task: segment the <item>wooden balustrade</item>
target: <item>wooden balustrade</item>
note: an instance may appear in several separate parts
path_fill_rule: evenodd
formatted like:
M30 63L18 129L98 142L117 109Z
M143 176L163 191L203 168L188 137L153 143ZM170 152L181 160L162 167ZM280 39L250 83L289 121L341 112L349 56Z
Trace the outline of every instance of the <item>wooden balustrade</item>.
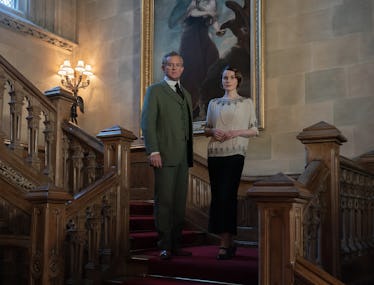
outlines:
M117 209L119 185L118 178L113 172L107 174L99 183L90 189L87 189L87 193L75 198L75 201L68 206L66 211L67 223L67 237L66 241L67 249L65 253L67 257L65 265L65 277L67 281L75 284L81 282L91 280L101 280L102 268L111 268L112 263L116 258L116 253L115 251L118 247L114 238L117 230L115 221L120 219ZM120 225L120 229L124 226Z
M129 255L129 231L128 227L129 213L130 185L130 144L136 138L131 132L117 126L103 130L97 137L102 141L103 157L104 163L102 167L104 175L82 191L74 194L74 198L66 209L67 239L68 250L66 253L68 257L66 265L66 280L75 284L82 282L92 282L92 284L100 284L104 277L120 273L124 274L126 269L126 260ZM83 132L79 132L81 137ZM75 133L71 130L70 134Z
M61 164L62 162L62 186L72 194L75 194L94 182L103 175L104 168L104 147L101 141L91 136L74 124L64 120L61 125L63 134L63 147Z
M362 284L374 279L374 274L371 265L371 261L374 257L374 174L355 162L341 156L340 194L341 206L341 211L340 215L341 221L341 254L342 278L349 282L361 280Z
M343 251L343 260L347 261L357 256L365 255L369 254L373 247L374 243L374 227L372 222L374 219L374 181L371 174L354 164L346 158L343 158L341 165L340 188L341 186L341 206L342 228L342 239L341 244Z
M189 188L187 200L187 204L189 207L193 207L197 208L207 214L210 203L211 198L209 177L206 163L202 157L195 156L195 165L189 172Z
M57 111L54 105L48 99L0 55L0 139L9 146L9 150L29 164L32 168L37 169L46 176L53 181L55 172L53 162L55 147L54 149L56 129L54 127L57 116Z
M314 285L318 284L329 285L344 285L344 283L337 279L332 276L315 264L297 255L294 269L294 279L293 284L298 285Z
M255 183L248 193L249 198L256 200L259 209L260 271L260 284L315 284L315 279L324 284L342 284L338 279L348 282L366 282L373 279L373 274L369 264L373 256L373 217L374 174L360 164L339 156L339 146L347 140L334 126L321 122L303 130L297 137L305 145L307 161L305 170L293 184L296 196L285 196L284 186L279 183L279 174L268 180ZM323 279L315 275L319 270L311 267L307 263L324 269ZM308 193L302 200L301 193Z
M137 138L129 131L117 126L103 130L96 138L89 135L77 126L68 122L71 104L74 99L70 93L60 88L54 88L43 94L36 88L2 57L0 57L0 137L3 142L0 146L1 179L0 184L3 188L0 195L0 211L8 210L14 215L2 215L0 221L0 246L11 245L7 250L7 255L15 260L14 256L23 254L29 267L28 273L25 269L20 274L9 277L6 281L16 283L26 278L30 284L79 284L83 283L100 284L107 274L126 273L126 259L129 254L129 236L128 228L130 185L130 144Z

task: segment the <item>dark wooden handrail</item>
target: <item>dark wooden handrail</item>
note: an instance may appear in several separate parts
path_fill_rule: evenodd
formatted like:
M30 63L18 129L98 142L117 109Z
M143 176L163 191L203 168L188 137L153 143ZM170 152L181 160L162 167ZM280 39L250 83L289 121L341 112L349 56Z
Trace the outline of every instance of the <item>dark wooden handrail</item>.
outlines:
M42 104L42 106L46 108L50 111L55 113L57 112L56 108L50 100L33 84L20 72L14 67L1 55L0 56L0 76L1 74L1 69L5 72L8 77L9 75L8 79L12 80L14 82L12 83L17 82L27 94L30 94L37 99L38 103Z
M97 197L105 194L106 190L114 186L114 185L118 185L119 181L119 177L116 175L115 170L107 173L101 178L78 193L74 195L73 199L69 201L66 210L66 214L68 217L73 215L84 208L89 202L93 200Z
M316 284L323 285L344 285L344 283L332 276L322 269L314 264L305 259L301 257L296 257L296 260L294 268L295 275L294 284L297 285L312 285Z
M64 120L61 125L62 130L80 140L81 142L86 144L98 152L102 153L102 155L104 150L103 147L103 143L95 137L85 132L83 129L76 125L66 120Z

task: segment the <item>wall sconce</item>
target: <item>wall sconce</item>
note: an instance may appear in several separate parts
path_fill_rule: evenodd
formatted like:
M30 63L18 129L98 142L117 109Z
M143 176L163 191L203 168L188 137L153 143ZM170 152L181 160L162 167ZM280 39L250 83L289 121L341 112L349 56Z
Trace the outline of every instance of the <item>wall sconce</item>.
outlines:
M77 124L77 116L78 118L77 109L78 106L80 110L84 114L84 102L82 97L77 95L80 88L86 88L90 83L90 78L93 74L92 70L91 65L87 64L85 65L83 60L79 60L75 68L73 69L69 60L65 60L63 64L60 67L58 73L61 77L61 84L68 89L72 91L75 101L71 107L70 118L71 121Z

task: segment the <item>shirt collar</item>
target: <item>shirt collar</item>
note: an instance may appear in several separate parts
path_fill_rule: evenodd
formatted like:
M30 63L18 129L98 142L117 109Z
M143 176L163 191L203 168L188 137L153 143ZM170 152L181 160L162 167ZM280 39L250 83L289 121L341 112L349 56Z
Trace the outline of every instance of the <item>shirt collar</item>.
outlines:
M176 89L175 88L176 83L178 83L180 87L180 83L179 79L178 81L175 81L170 79L166 76L165 75L164 79L167 83L172 89Z

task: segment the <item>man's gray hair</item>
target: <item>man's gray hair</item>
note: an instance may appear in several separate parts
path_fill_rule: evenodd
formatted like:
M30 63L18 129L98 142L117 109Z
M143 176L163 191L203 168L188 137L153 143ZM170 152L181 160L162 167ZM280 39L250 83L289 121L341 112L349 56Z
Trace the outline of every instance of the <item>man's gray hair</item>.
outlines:
M168 58L173 56L177 56L181 58L183 64L183 58L179 53L175 51L172 51L168 53L163 56L162 60L162 64L163 66L167 64L168 60Z

